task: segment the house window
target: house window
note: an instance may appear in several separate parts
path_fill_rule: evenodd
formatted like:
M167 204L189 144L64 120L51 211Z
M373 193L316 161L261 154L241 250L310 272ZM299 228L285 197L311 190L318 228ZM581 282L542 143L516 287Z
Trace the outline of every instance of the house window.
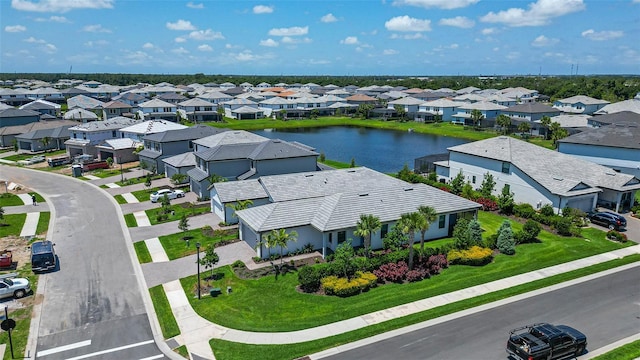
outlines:
M476 177L474 174L472 177L472 183L475 184L476 182Z
M157 153L158 151L159 153L160 149L159 143L154 143L154 149Z
M73 133L73 138L76 139L77 138L77 134L75 133Z
M446 215L440 215L439 218L439 223L438 225L440 229L444 228L445 226L446 219Z
M83 139L87 140L86 139L86 133L83 133Z
M116 136L116 132L114 129L112 132L112 137L115 138Z
M502 165L502 173L508 174L510 171L510 163L508 162L503 162Z
M169 107L163 109L165 113L166 112L172 112L171 109L172 108L167 108Z
M193 148L193 143L194 142L190 141L188 143L188 148L191 149Z
M381 238L383 238L384 239L388 233L388 224L383 224L381 227Z
M329 233L328 236L328 241L331 245L332 243L332 236L333 238L332 234L334 233Z
M337 237L338 235L338 244L340 244L346 241L346 231L339 231Z

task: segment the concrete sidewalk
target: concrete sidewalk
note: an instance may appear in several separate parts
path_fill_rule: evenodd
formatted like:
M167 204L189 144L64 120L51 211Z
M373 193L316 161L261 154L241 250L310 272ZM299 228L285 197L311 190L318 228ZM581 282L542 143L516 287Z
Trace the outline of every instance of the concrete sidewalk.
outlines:
M204 353L209 339L216 338L228 341L250 344L289 344L310 341L349 332L369 326L435 308L440 306L494 292L563 273L631 255L640 253L640 245L629 247L526 273L452 292L385 309L353 318L304 330L285 332L254 332L231 329L210 322L200 317L188 303L187 296L177 280L163 285L167 294L171 308L179 324L181 331L179 342L187 345L189 351L206 357L212 355ZM584 282L586 277L569 282L530 292L537 293L547 292L549 288L568 286L568 283ZM630 267L640 266L639 262L626 266ZM465 315L476 310L465 310ZM590 277L603 276L604 272ZM533 295L523 294L518 297ZM502 302L515 300L504 299ZM614 269L609 271L619 271Z

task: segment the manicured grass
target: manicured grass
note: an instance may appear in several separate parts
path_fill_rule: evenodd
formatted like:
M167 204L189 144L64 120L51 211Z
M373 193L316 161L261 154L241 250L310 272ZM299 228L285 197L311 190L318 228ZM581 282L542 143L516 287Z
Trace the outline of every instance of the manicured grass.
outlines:
M21 214L5 214L3 220L0 220L0 237L11 236L11 235L18 236L19 235L26 220L26 212Z
M632 360L640 358L640 339L631 343L624 345L605 354L593 358L593 360Z
M185 345L184 345L172 350L177 353L183 357L187 359L189 358L187 349Z
M150 201L150 195L154 192L160 189L160 188L155 187L153 188L135 191L132 192L133 196L137 198L139 202Z
M23 153L7 156L9 157L4 157L4 159L12 161L17 161L29 159L35 156L40 155L47 157L52 157L65 154L67 150L55 150L57 151L53 151L44 153L32 154Z
M48 229L51 215L50 212L40 212L40 214L36 230L36 235L41 235L45 233Z
M218 297L213 301L191 301L193 307L202 316L224 326L251 331L288 331L304 329L342 320L432 296L446 293L503 278L520 274L628 246L606 240L605 233L596 229L588 229L588 241L582 238L566 238L543 232L539 236L541 243L522 244L518 246L514 256L497 255L492 263L482 267L452 266L438 275L423 281L404 284L389 284L375 288L367 292L354 297L342 298L299 293L296 289L298 276L295 272L275 277L269 276L254 280L244 280L236 277L228 267L218 269L224 276L221 281L223 286L230 285L237 290L227 296ZM480 218L490 224L485 229L487 235L493 234L495 225L500 223L498 215L486 213ZM196 277L181 279L186 292L191 291ZM268 307L272 311L259 311Z
M323 162L322 163L331 167L335 169L341 169L350 168L350 164L327 159Z
M122 170L118 169L95 169L97 170L90 171L89 174L101 178L105 178L113 176L120 175ZM125 175L125 179L126 177L126 173L130 172L129 171L128 169L123 169L122 171Z
M13 206L19 206L24 205L23 201L17 195L9 193L3 193L1 194L0 195L0 207Z
M137 221L132 213L128 214L125 214L124 217L127 227L136 227L138 226Z
M119 194L118 195L114 195L114 198L118 204L127 204L127 202L123 196Z
M237 230L223 231L213 231L209 228L207 229L193 229L187 231L159 237L159 239L169 259L174 260L178 258L187 256L196 253L196 244L198 241L201 245L201 252L210 245L224 241L233 240L238 238ZM188 243L184 240L185 236L189 239Z
M635 262L640 261L640 255L633 255L620 259L616 259L603 263L542 279L507 289L442 306L412 315L399 318L367 327L351 332L309 342L281 345L253 345L231 342L215 339L209 341L217 360L248 360L257 359L270 360L293 359L372 336L417 323L506 298L563 282ZM624 357L621 359L633 359L633 357L629 358ZM615 357L606 359L619 359Z
M143 264L152 262L152 259L148 249L145 242L143 241L139 241L134 243L134 247L139 263Z
M164 338L167 339L171 338L180 334L180 330L172 312L166 295L162 286L163 285L159 285L149 289L149 290L154 307Z
M121 186L125 186L143 183L145 183L146 179L146 176L143 176L139 177L126 179L125 181L118 181L115 183ZM164 178L164 175L156 174L151 176L151 180L155 180Z
M194 206L189 203L181 203L179 204L175 204L170 206L172 211L168 214L168 218L162 221L158 221L157 217L161 212L163 208L158 208L150 209L145 211L150 221L151 225L168 222L180 220L184 213L187 217L203 214L211 211L210 205L206 204L198 205Z

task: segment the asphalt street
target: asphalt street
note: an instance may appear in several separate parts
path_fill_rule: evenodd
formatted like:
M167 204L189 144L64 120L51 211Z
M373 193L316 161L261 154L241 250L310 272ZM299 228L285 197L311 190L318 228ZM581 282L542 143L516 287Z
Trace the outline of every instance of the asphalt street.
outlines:
M153 341L153 335L142 298L141 289L136 276L121 224L121 218L109 196L92 185L69 177L38 171L2 166L2 177L30 188L45 196L52 211L55 226L49 228L48 238L55 243L61 269L41 276L40 280L45 282L44 298L41 309L36 358L45 360L77 358L108 359L138 359L158 356L162 354Z
M370 360L375 359L430 359L439 360L472 358L477 359L507 359L505 348L509 330L525 325L538 322L547 322L555 324L565 324L576 328L586 334L588 339L588 349L596 349L640 332L640 284L637 273L638 267L630 269L506 305L425 328L337 354L328 359Z

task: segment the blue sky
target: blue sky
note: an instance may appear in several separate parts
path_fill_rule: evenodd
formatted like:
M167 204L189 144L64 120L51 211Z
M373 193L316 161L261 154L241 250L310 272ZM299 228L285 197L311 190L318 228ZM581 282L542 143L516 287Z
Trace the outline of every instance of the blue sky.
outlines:
M329 0L267 1L89 0L0 0L0 72L64 72L89 73L132 73L274 75L468 75L523 74L640 74L640 0L547 0L525 1L463 0Z

